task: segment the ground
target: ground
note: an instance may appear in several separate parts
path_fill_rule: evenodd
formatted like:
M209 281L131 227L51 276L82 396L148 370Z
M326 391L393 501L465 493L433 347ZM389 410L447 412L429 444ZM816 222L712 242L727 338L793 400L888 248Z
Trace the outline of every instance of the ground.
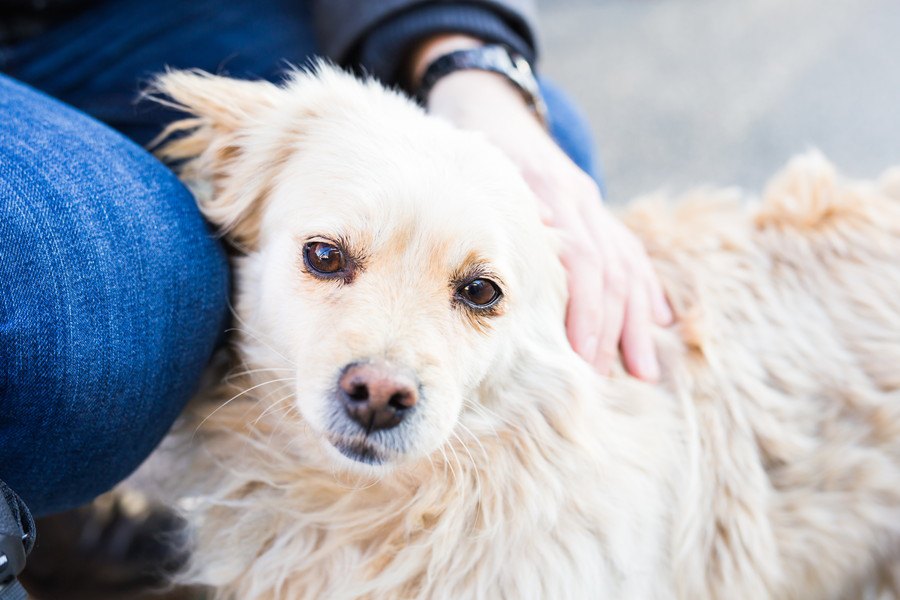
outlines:
M857 177L873 177L890 165L900 165L900 1L886 0L541 0L542 72L567 88L585 110L598 143L611 203L625 201L638 194L660 188L678 191L700 183L737 184L757 190L790 155L818 146L846 172Z

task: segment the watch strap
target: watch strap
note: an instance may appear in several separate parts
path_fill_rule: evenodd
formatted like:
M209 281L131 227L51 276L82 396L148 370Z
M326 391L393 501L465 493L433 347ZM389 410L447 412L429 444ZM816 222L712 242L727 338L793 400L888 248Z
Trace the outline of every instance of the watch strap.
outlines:
M513 86L517 88L540 121L547 126L547 109L540 92L539 86L529 62L522 56L501 45L492 44L479 47L454 51L439 57L429 64L424 73L416 93L416 98L421 104L426 105L428 96L436 83L442 78L454 72L462 70L479 70L497 73L504 76Z

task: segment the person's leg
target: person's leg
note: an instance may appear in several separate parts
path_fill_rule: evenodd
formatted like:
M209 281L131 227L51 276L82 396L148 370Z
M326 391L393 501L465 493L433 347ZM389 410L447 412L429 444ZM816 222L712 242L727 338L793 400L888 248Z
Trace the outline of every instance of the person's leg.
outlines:
M7 51L6 73L106 123L143 145L154 138L177 114L163 109L150 102L136 102L142 87L154 77L167 69L201 69L209 72L241 78L264 78L277 82L294 65L303 65L316 51L307 4L304 0L190 0L99 0L81 15Z
M191 196L170 171L143 150L110 129L64 105L0 75L0 345L0 476L36 514L49 514L90 500L129 474L160 441L195 388L227 317L227 263L220 245L211 236Z
M307 3L302 0L234 0L223 3L216 0L156 0L104 0L80 17L11 50L6 57L7 70L11 75L96 117L143 144L159 133L174 114L146 102L135 104L141 84L167 68L197 68L220 74L278 81L290 65L303 65L316 51ZM589 128L583 116L560 88L543 78L540 85L549 109L551 133L566 153L602 186L602 181Z

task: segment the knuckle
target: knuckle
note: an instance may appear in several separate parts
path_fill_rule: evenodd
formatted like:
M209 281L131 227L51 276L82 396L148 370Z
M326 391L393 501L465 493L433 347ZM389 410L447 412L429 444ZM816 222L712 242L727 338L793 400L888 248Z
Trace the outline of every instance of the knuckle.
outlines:
M624 297L627 291L629 279L624 269L620 268L611 268L606 271L604 280L608 289L609 293L617 297Z
M611 344L603 344L598 348L597 357L603 362L609 362L613 361L617 358L618 354L615 342Z
M582 233L578 233L570 237L568 241L569 250L576 254L572 257L578 262L592 265L596 265L598 261L598 254L595 241L587 235Z

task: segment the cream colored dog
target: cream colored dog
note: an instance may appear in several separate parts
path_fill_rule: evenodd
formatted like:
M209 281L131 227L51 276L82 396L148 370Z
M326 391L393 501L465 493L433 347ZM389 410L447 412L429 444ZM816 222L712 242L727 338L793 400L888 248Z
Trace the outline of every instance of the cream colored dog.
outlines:
M630 207L622 217L647 244L679 320L657 336L665 374L659 386L642 383L621 373L602 379L570 349L563 328L566 288L553 231L542 226L534 197L511 163L482 138L432 118L397 94L322 66L317 74L297 73L284 87L182 72L161 76L158 89L196 118L180 122L161 154L178 161L204 212L242 253L234 259L236 328L231 376L195 402L156 459L170 466L159 482L164 498L183 507L193 528L193 559L183 579L216 587L222 599L299 598L720 599L900 598L900 176L870 185L843 181L817 154L798 159L771 185L761 203L720 191L698 192L675 204L651 199Z

